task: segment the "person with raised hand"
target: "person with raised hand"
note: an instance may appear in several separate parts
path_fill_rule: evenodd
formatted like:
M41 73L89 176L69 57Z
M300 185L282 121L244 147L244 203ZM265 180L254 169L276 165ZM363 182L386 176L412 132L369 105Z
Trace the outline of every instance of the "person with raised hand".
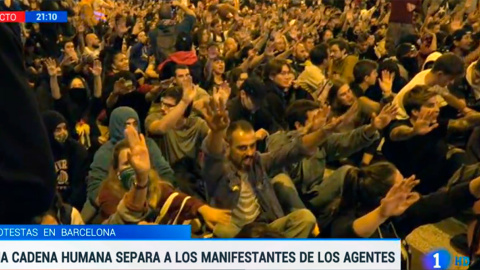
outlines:
M197 217L202 217L208 226L212 227L218 224L229 224L231 214L229 210L222 210L210 207L198 199L177 191L168 183L160 179L157 173L152 170L150 160L148 147L144 136L131 126L127 126L125 130L126 139L115 145L114 158L114 163L107 181L102 185L98 200L104 224L129 224L133 223L176 224L184 224Z
M423 225L435 223L455 215L474 206L480 198L480 177L454 185L448 189L443 189L425 196L413 191L420 182L415 175L405 178L395 166L388 162L380 162L363 168L351 168L344 177L343 193L337 202L331 205L331 218L321 230L322 237L345 238L400 238L402 249L402 269L408 269L410 257L409 247L405 239L413 230Z
M291 213L285 213L275 193L270 176L281 169L310 156L328 137L342 121L342 119L330 119L329 114L330 110L327 108L318 112L305 132L291 137L280 148L261 154L257 152L256 145L257 139L253 128L250 123L242 120L231 123L223 100L216 101L212 99L206 109L205 119L210 128L210 132L204 142L203 149L205 156L203 175L212 205L222 208L232 209L232 222L227 225L219 225L214 228L214 236L226 238L233 237L240 232L244 226L257 221L268 223L271 228L278 230L291 238L302 238L309 237L316 226L316 220L313 214L304 207L289 209Z
M407 175L414 174L423 180L416 189L424 195L435 191L446 184L448 180L459 167L466 163L465 153L448 145L447 138L448 134L463 133L480 125L480 116L478 112L472 111L462 118L450 120L439 118L440 111L437 92L428 86L418 85L404 95L403 104L410 119L394 121L387 129L385 135L385 143L382 149L384 156L390 161L395 164L402 173Z

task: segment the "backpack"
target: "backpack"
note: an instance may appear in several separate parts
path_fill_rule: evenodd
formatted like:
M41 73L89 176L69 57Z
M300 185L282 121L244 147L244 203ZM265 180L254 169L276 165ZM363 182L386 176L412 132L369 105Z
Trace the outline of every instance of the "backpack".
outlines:
M176 36L177 36L175 27L164 27L166 28L158 29L158 34L156 37L156 57L159 63L160 63L167 59L169 55L175 51Z

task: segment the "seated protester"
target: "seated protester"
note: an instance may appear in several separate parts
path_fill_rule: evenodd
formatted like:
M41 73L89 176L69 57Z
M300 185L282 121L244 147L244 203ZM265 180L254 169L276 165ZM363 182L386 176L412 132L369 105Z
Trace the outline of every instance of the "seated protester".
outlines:
M232 123L229 127L229 119L222 101L218 102L212 100L207 109L206 120L210 128L210 132L204 142L203 149L205 156L203 175L212 206L232 210L232 221L228 224L217 224L213 232L215 236L222 238L229 238L234 237L247 225L254 222L268 223L270 228L278 230L288 238L305 238L310 236L316 224L316 219L308 209L299 209L285 215L279 202L274 192L269 173L291 163L297 162L304 157L310 154L325 138L323 130L311 133L294 139L278 151L261 154L256 151L256 137L252 126L247 122L242 120ZM228 142L228 146L224 142ZM228 148L228 152L224 151Z
M135 127L130 126L126 127L126 140L120 141L115 147L113 153L113 161L107 177L102 185L97 199L100 207L101 216L104 224L137 224L141 222L148 222L156 224L182 224L186 221L201 216L207 224L213 225L230 222L231 215L230 211L212 208L197 198L188 196L175 190L173 186L159 177L155 170L151 169L149 150L143 135L139 135Z
M237 66L241 64L241 51L239 50L239 46L235 39L230 37L225 40L224 45L224 55L225 59L226 69L227 72L232 70L235 66Z
M149 113L153 113L159 111L162 105L160 101L162 91L168 88L177 87L182 87L183 83L187 80L193 79L190 74L190 70L187 66L183 65L176 65L175 68L174 78L164 81L165 85L160 86L162 87L153 88L153 90L146 94L146 100L152 102ZM194 86L196 90L196 94L193 100L192 107L193 108L192 112L198 115L200 115L204 103L209 101L210 96L205 90L201 88L197 85Z
M86 189L85 178L88 172L89 160L87 151L81 144L69 137L68 126L66 119L59 113L55 111L47 111L42 114L44 124L48 133L50 144L54 159L56 175L57 175L56 188L58 193L63 201L71 205L77 209L81 210L86 198Z
M348 55L348 44L345 40L341 39L334 39L329 42L329 52L333 62L332 66L330 67L331 71L329 78L341 78L349 83L350 83L354 80L353 71L354 67L358 61L358 57L354 55Z
M363 96L358 98L354 95L348 84L347 84L342 81L333 81L333 82L327 97L327 101L331 108L333 117L340 117L350 110L355 111L352 121L349 122L337 128L337 131L342 132L347 132L366 124L370 123L372 116L381 112L382 104L375 102ZM364 165L369 165L376 153L376 149L379 142L374 144L365 151L358 152L347 159L343 160L343 162L350 163L357 165L363 164ZM396 108L393 108L396 116Z
M471 32L464 29L460 29L455 31L452 35L453 42L452 47L450 51L464 60L464 61L467 66L476 61L477 61L480 56L480 46L474 50L473 46L473 42Z
M184 82L182 88L178 87L169 88L161 95L161 108L159 112L153 113L148 116L145 122L149 137L153 137L176 173L180 188L191 195L197 195L204 197L200 190L201 182L196 181L200 178L200 173L195 172L199 163L199 155L201 148L201 143L209 132L209 128L203 119L195 115L191 115L192 105L192 101L196 94L196 90L190 77L189 81ZM197 176L192 183L188 182L185 178L180 178L179 175L189 172Z
M396 54L396 59L407 74L403 75L406 79L410 80L414 78L418 74L420 70L418 56L418 51L414 44L408 43L402 43L397 47Z
M179 65L184 65L188 67L193 78L195 83L199 83L202 79L203 73L203 65L198 59L193 47L193 42L190 34L186 33L179 33L176 41L175 46L176 52L172 53L168 57L165 61L160 63L156 70L160 76L160 80L165 80L170 78L175 75L175 67Z
M480 114L476 112L470 113L466 116L457 120L438 119L440 109L438 104L437 93L430 91L428 86L419 86L415 87L405 95L403 103L410 119L394 121L385 133L385 142L383 146L383 153L386 158L397 166L401 172L407 175L414 174L423 180L418 187L418 191L425 195L432 192L445 185L447 181L460 166L465 163L465 156L463 152L451 151L447 143L447 135L450 133L458 133L466 131L480 125Z
M275 59L267 63L264 70L264 78L267 91L266 99L268 102L268 109L271 113L275 122L283 127L286 126L284 115L287 106L292 102L299 99L312 99L312 96L307 92L300 89L291 89L293 84L294 76L290 67L287 62L288 61Z
M391 91L392 93L392 97L396 95L407 83L406 79L403 78L400 74L400 70L399 66L395 60L391 59L387 59L380 62L378 69L378 74L382 74L382 77L386 76L385 80L388 81L388 73L393 79ZM376 84L371 88L368 95L369 99L370 99L376 102L381 102L384 96L384 91L382 90L380 80L377 80ZM386 99L385 101L390 100Z
M90 152L92 157L94 152L100 147L99 137L101 135L96 122L96 118L102 110L102 103L101 99L102 91L102 80L101 75L102 71L101 62L96 60L91 71L94 78L94 90L92 94L87 83L82 77L76 77L68 84L67 89L60 89L57 77L57 73L58 69L55 60L48 58L45 62L50 78L50 87L54 103L54 108L68 119L67 123L71 125L69 130L72 137L80 142Z
M458 98L463 101L464 101L467 106L475 110L480 110L480 61L476 61L469 66L466 71L465 76L456 79L453 84L449 85L449 91Z
M357 98L361 97L365 97L373 101L377 98L374 92L374 86L376 85L378 76L379 75L377 71L378 67L377 63L370 60L361 60L355 65L354 70L354 75L355 81L350 86L353 92ZM389 101L393 100L393 96L392 89L394 77L394 73L392 74L387 71L382 71L382 78L378 79L379 85L382 91L384 101Z
M189 33L191 32L196 21L195 12L184 5L176 1L168 4L162 4L158 12L160 21L156 27L156 28L149 32L149 41L152 47L157 63L161 63L167 59L169 55L175 51L174 47L177 37L181 33ZM180 23L176 23L173 17L172 6L177 7L183 11L185 15L183 19Z
M361 33L357 38L357 42L359 50L359 60L367 60L378 61L379 59L375 51L375 49L374 45L372 45L371 39L375 40L375 36L364 33ZM375 42L374 40L373 43Z
M249 78L249 74L242 69L240 68L234 68L229 74L229 83L231 90L230 100L236 97L237 97L240 91L241 86L244 82L246 80Z
M137 73L143 74L146 70L148 66L149 62L149 58L152 54L151 49L148 43L148 38L145 32L141 31L137 36L137 42L131 47L129 59L130 71Z
M129 71L129 65L127 56L121 52L114 55L112 67L112 73L106 76L104 86L103 99L106 103L107 115L107 120L113 110L119 107L130 107L134 109L142 120L146 118L149 109L149 105L145 98L145 93L140 92L138 83L134 74Z
M63 201L61 196L57 192L54 197L49 210L45 213L39 216L34 218L33 224L50 225L85 225L81 215L77 209L68 204Z
M419 85L425 85L431 87L435 86L446 87L452 82L463 75L465 70L463 61L457 56L451 53L447 53L438 58L435 62L432 68L418 73L394 98L393 102L399 109L398 119L407 119L408 117L403 104L404 96L416 86ZM450 91L440 91L437 97L441 107L444 107L447 103L457 111L451 112L447 112L448 116L456 115L459 111L463 113L467 112L468 108L453 95L448 92Z
M87 177L87 201L82 211L82 215L86 223L88 223L94 213L92 215L92 206L95 206L95 199L97 198L99 189L102 183L107 177L114 147L118 142L124 139L124 130L126 126L131 125L140 130L140 124L138 115L132 108L126 107L119 107L114 110L110 118L109 128L110 140L103 144L95 154L94 159ZM153 166L162 179L170 182L175 186L175 180L173 171L163 156L160 150L156 144L152 139L147 138L146 141Z
M309 58L309 54L305 48L304 44L303 43L299 43L294 46L291 57L288 59L292 62L290 64L294 71L297 75L304 71L305 67L305 63L308 59Z
M205 67L205 73L206 79L199 85L204 89L210 94L213 94L214 88L218 88L224 83L226 79L225 72L225 59L221 57L217 57L213 59L210 59L207 63Z
M255 133L256 137L259 142L263 141L269 134L272 134L281 128L274 120L269 112L261 105L265 104L266 91L262 80L257 77L250 77L241 85L239 96L232 99L227 103L227 107L231 121L236 122L234 121L243 120L247 121L253 126L256 131ZM264 144L257 145L260 149L264 149Z
M94 33L90 33L86 35L85 40L85 47L83 53L83 57L85 58L89 58L98 59L100 55L101 48L101 44L100 40L96 34ZM132 51L133 53L133 49L132 47Z
M326 72L328 68L328 46L325 44L315 46L309 53L311 65L305 66L304 72L301 72L297 79L297 84L304 90L310 93L313 97L318 97L320 88L326 83Z
M443 189L426 196L422 196L412 190L421 180L415 180L415 175L405 179L401 172L390 163L382 162L363 168L352 168L344 177L343 192L339 203L333 206L334 211L332 216L332 220L328 225L321 229L321 237L344 238L400 238L402 247L402 269L410 269L410 249L405 238L415 229L423 225L435 223L455 215L461 211L471 208L480 197L480 178L476 178L468 183L462 183L447 189Z
M305 157L301 161L282 168L292 178L293 184L281 180L273 185L280 200L290 200L290 205L295 205L298 209L300 205L305 204L316 216L323 215L326 211L327 207L341 191L342 183L338 180L350 166L345 166L337 170L325 179L324 174L327 162L337 160L348 157L357 152L368 147L379 138L378 131L386 127L395 116L395 110L384 109L379 115L375 117L367 124L348 132L330 134L311 157ZM289 132L278 132L270 136L267 141L267 152L275 152L281 149L294 137L306 132L321 128L321 120L329 110L320 110L318 104L308 100L299 100L291 104L287 110L286 118L289 124ZM339 125L349 121L355 112L349 112ZM292 191L295 195L298 191L301 201L295 201L296 196L292 196Z

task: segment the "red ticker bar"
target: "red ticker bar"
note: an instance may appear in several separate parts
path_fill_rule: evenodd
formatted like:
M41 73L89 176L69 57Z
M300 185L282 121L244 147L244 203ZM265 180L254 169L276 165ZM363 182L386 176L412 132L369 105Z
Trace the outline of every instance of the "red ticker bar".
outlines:
M0 23L23 22L25 22L25 12L17 12L3 11L1 12L0 13Z

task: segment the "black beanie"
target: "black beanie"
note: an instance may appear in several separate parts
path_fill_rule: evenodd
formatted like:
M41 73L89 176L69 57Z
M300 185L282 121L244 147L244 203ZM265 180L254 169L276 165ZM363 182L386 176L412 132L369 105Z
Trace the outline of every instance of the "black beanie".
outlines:
M46 111L42 113L42 116L44 124L48 133L48 137L52 137L55 130L58 125L62 123L66 123L66 120L63 115L57 112L57 111L49 110L51 111Z

